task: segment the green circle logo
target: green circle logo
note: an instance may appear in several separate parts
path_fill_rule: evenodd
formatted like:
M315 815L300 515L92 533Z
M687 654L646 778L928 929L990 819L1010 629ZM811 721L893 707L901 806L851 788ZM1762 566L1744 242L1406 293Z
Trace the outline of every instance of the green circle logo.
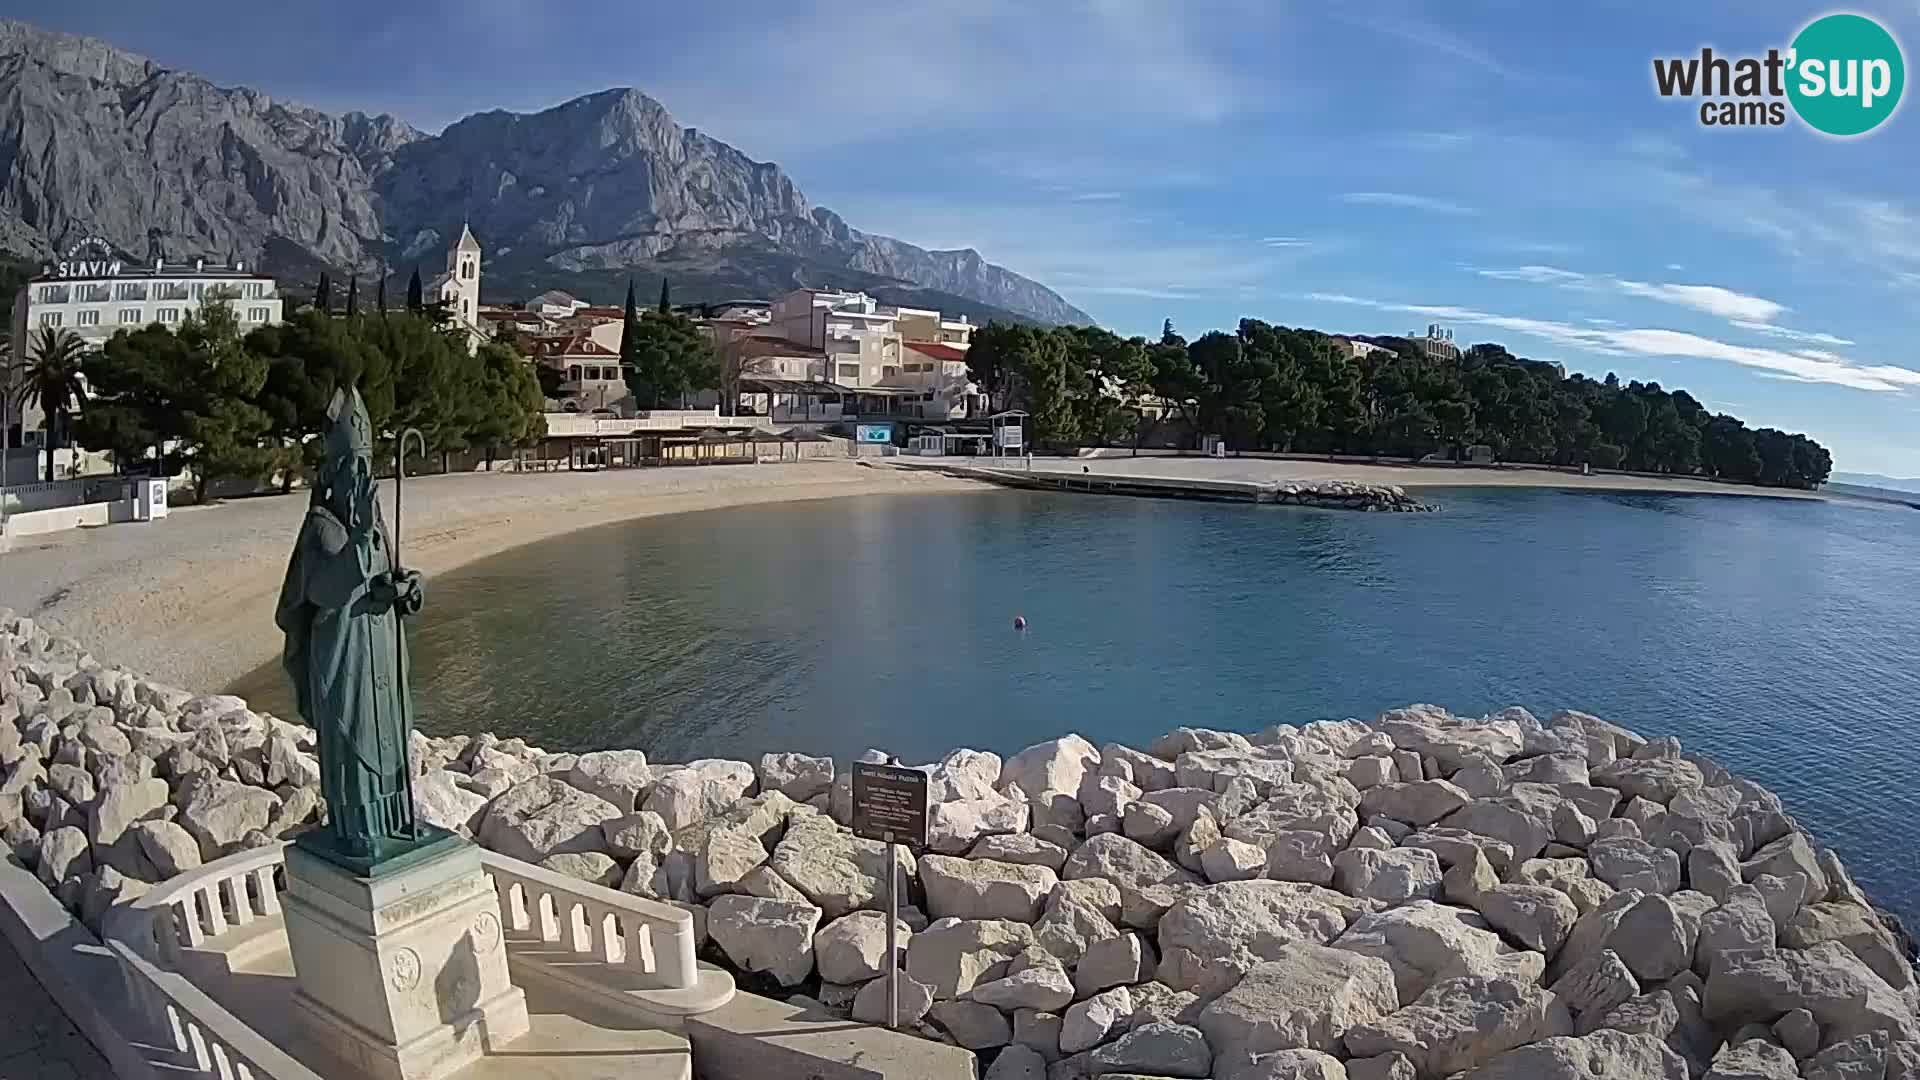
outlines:
M1904 59L1898 43L1878 22L1858 14L1825 15L1804 27L1793 41L1787 91L1795 112L1810 126L1825 134L1842 137L1858 136L1874 129L1895 112L1904 88Z

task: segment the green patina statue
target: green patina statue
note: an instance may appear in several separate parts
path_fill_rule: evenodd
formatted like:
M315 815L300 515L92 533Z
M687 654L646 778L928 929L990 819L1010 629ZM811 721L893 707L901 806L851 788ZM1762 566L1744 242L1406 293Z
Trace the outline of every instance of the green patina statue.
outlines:
M418 823L412 801L408 749L411 732L411 698L406 676L406 647L398 619L418 613L424 600L419 573L395 566L392 542L381 513L371 462L373 439L369 419L356 389L335 392L327 413L331 425L325 439L325 459L314 481L311 503L288 566L275 618L285 637L283 665L293 683L298 711L317 732L322 794L329 814L328 826L301 834L300 846L364 876L386 863L449 839L447 832Z

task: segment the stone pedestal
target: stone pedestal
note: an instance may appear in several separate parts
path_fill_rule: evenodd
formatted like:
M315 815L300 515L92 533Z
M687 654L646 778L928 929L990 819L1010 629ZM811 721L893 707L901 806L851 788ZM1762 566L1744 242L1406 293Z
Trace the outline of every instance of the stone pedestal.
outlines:
M295 1001L300 1029L346 1075L391 1080L439 1080L530 1030L523 992L510 983L499 906L473 845L461 843L406 866L363 878L294 844L287 847L287 886L282 897L286 931L298 988Z

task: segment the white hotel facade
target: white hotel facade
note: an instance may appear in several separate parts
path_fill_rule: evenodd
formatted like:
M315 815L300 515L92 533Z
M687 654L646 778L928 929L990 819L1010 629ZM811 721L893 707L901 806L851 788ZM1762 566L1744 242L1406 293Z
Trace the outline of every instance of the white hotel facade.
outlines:
M173 328L210 298L226 296L244 332L282 321L283 303L271 275L248 272L241 262L226 267L199 260L188 263L154 262L140 265L119 259L98 241L86 241L67 252L19 290L14 300L10 363L27 361L42 327L72 332L96 348L117 331L156 323ZM24 432L34 432L45 424L36 405L28 402L22 415L0 416L0 422L20 425ZM39 440L29 435L29 445Z

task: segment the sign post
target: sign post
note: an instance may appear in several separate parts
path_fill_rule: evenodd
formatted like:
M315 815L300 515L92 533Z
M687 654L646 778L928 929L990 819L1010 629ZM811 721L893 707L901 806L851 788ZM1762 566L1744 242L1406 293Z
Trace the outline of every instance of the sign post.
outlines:
M887 929L888 1029L898 1027L898 860L900 844L922 849L926 842L928 810L928 775L921 770L857 761L852 776L852 830L857 837L887 843Z

